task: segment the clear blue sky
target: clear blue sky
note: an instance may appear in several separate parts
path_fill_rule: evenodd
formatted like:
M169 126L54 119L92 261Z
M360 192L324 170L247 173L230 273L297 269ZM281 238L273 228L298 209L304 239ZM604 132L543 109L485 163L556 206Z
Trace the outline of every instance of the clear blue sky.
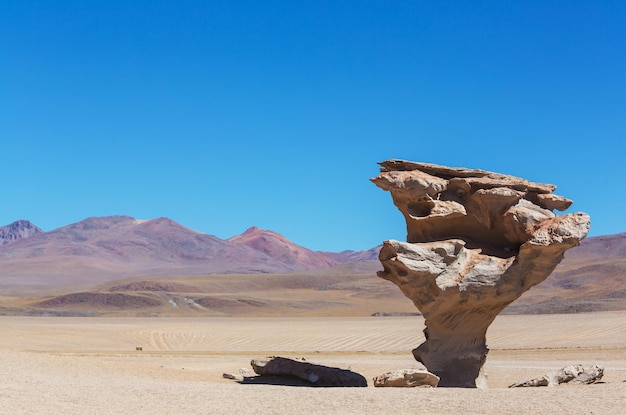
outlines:
M556 193L575 200L571 211L584 211L592 216L592 235L626 232L626 2L622 1L159 1L51 1L3 0L0 5L0 136L3 178L0 225L26 218L47 231L92 216L123 214L143 219L165 216L191 228L226 239L254 225L279 232L295 242L316 250L366 249L386 239L404 239L404 223L389 196L368 181L378 173L377 161L397 158L490 170L558 185Z

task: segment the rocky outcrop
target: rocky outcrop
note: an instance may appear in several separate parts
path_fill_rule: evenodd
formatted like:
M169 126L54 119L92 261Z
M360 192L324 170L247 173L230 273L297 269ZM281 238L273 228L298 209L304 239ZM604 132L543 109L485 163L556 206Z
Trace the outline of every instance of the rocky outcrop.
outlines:
M517 387L557 386L564 383L571 384L590 384L595 383L601 380L604 374L604 368L598 365L594 365L588 368L585 368L581 365L571 365L549 373L542 376L525 381L516 383L509 386L510 388Z
M435 375L423 369L403 369L384 373L384 374L378 376L373 379L375 387L437 387L440 379Z
M530 288L544 280L562 259L566 250L577 245L589 231L590 217L582 212L557 216L552 210L566 210L573 201L553 194L556 186L531 182L521 178L479 170L456 168L398 160L389 160L381 163L381 173L372 180L379 188L390 192L394 203L404 216L407 224L407 242L385 241L379 256L384 269L377 276L395 283L423 314L426 323L425 336L427 340L413 351L414 357L440 378L439 386L476 387L476 381L487 356L486 331L499 312Z
M27 220L19 220L7 225L0 227L0 246L18 240L26 238L45 232Z

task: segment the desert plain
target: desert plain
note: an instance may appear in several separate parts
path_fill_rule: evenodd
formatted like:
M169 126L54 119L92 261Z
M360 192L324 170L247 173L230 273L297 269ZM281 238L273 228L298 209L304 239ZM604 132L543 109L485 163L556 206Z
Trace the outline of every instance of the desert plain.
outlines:
M372 378L387 371L421 366L413 358L411 350L423 341L424 322L421 316L373 317L280 317L264 318L242 317L150 318L124 317L46 317L0 316L0 414L11 414L369 414L394 413L437 414L525 414L548 413L577 414L624 414L626 406L626 311L571 314L527 315L500 315L489 329L487 341L490 351L484 368L488 377L488 389L434 388L374 388ZM241 383L222 378L224 372L254 376L249 360L273 355L300 358L315 363L352 370L366 376L368 388L323 388ZM542 375L570 364L599 364L605 367L605 377L597 384L510 389L508 384Z

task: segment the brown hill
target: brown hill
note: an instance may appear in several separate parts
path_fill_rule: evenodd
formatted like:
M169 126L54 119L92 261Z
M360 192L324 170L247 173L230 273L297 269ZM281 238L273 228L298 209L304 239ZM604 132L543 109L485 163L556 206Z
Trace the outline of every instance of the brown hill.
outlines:
M54 297L40 302L36 305L43 308L56 308L65 306L75 308L80 308L85 304L89 309L102 308L120 309L153 307L160 305L160 301L145 295L133 295L121 293L78 292Z
M0 314L122 316L309 316L323 315L366 316L376 313L408 314L415 311L412 305L396 287L376 277L374 272L366 274L345 274L343 268L338 268L336 272L327 270L304 271L285 274L221 274L193 277L158 277L107 282L92 289L36 298L16 299L0 302Z
M241 234L228 239L228 241L239 243L247 246L263 253L290 267L299 270L325 268L333 266L343 262L348 262L349 258L340 255L313 251L293 243L283 236L275 232L261 229L257 227L251 227Z

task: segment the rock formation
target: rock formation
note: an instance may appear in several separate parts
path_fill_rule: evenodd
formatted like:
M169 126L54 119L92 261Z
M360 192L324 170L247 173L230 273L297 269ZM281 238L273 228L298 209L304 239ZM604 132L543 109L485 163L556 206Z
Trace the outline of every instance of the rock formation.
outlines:
M589 231L590 217L582 212L556 216L552 210L566 210L573 201L553 194L555 185L535 183L521 178L479 170L449 167L398 160L389 160L381 163L381 173L371 180L379 187L390 192L394 203L404 216L407 224L407 242L385 241L379 257L384 269L377 275L394 283L411 299L424 316L426 341L413 350L413 356L440 379L439 386L474 387L487 355L486 331L500 311L530 288L544 280L562 259L566 250L577 245Z
M0 246L15 241L27 238L45 232L27 220L18 220L8 225L0 226Z

